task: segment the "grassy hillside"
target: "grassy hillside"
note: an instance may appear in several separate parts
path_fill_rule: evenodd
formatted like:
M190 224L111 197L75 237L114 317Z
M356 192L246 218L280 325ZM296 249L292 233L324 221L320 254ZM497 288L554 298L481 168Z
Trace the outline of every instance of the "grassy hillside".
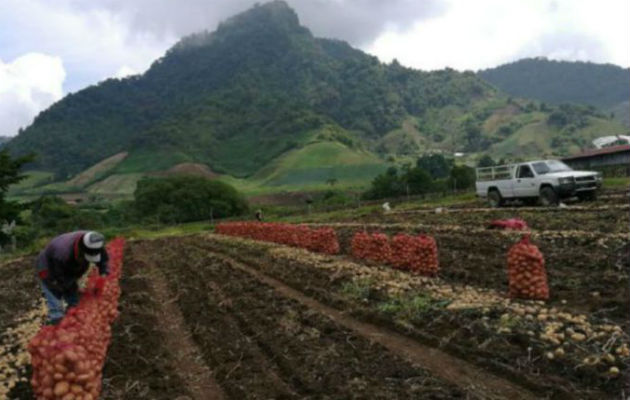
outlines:
M477 100L468 107L453 106L429 109L421 118L410 118L405 121L402 128L393 130L383 137L377 148L384 158L389 154L417 156L424 153L433 151L445 153L462 152L474 158L476 154L488 153L497 158L526 158L547 156L556 157L577 153L582 149L590 147L593 139L600 136L625 133L627 129L616 119L591 107L566 105L552 107L543 103L522 99L516 99L498 94L492 98Z
M131 197L136 188L137 182L145 175L142 173L128 173L126 174L114 174L109 176L101 181L97 182L86 189L88 193L96 195Z
M191 157L181 152L153 151L136 151L131 154L119 164L116 167L113 171L114 173L119 174L145 173L166 170L178 164L189 162L193 159Z
M608 111L612 113L615 119L625 126L625 127L630 129L630 99L620 103L610 108Z
M368 182L385 169L385 163L371 153L361 150L352 149L338 142L322 142L309 144L302 148L290 151L276 160L253 178L263 185L274 186L302 187L325 186L330 179L336 180L334 184L359 186Z
M33 188L41 186L53 181L54 177L53 173L44 171L29 171L25 173L26 178L16 184L10 186L9 194L13 193L20 192L24 190Z
M124 160L128 154L127 152L122 152L110 157L109 157L80 173L75 176L66 183L70 186L77 187L82 187L104 176L112 169Z

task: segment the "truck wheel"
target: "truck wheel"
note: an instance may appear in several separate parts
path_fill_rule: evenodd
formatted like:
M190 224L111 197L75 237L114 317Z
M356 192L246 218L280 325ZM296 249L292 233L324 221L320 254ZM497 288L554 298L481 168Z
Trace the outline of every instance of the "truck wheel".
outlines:
M556 193L553 188L547 186L547 187L542 188L540 191L540 203L544 206L554 206L558 205L558 197Z
M503 203L503 200L499 191L497 190L490 190L488 194L488 203L491 208L496 208L500 207Z

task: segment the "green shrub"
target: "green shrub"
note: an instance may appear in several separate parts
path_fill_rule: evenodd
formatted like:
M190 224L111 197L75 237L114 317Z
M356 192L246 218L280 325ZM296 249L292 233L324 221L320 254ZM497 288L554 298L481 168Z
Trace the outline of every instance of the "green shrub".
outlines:
M225 183L200 177L184 176L163 178L146 178L139 181L134 196L134 207L141 218L155 218L162 223L176 223L196 221L209 219L211 215L216 218L228 217L245 213L248 209L247 203L243 196L231 186Z

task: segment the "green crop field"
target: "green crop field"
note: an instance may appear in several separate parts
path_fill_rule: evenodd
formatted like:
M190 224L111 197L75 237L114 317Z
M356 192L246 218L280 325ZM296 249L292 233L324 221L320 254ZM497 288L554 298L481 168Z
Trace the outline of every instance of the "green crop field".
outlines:
M54 176L51 172L39 171L29 171L25 173L26 178L10 187L10 192L13 193L21 192L21 191L43 185L52 180Z
M127 174L117 174L111 175L103 180L92 185L87 188L88 193L95 194L126 196L132 196L138 182L144 175L141 173L129 173Z
M179 152L156 151L154 152L142 152L132 153L118 165L113 172L117 174L125 174L147 172L166 170L179 163L192 162L194 161L188 156Z
M357 186L366 185L377 175L386 169L386 163L370 153L359 150L352 149L338 142L317 142L292 151L275 160L267 167L254 177L253 181L271 188L276 187L306 187L310 188L325 187L330 179L336 179L336 184Z

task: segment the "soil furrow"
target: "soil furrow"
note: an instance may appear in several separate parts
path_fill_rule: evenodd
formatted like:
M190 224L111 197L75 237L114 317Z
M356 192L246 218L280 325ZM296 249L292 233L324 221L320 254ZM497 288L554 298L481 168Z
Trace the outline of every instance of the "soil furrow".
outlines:
M171 350L165 345L166 341L162 332L159 328L159 311L161 307L152 294L146 273L147 267L131 246L126 246L124 268L121 280L120 314L112 328L112 337L104 369L102 398L116 400L122 399L137 400L141 399L156 400L191 399L191 393L176 369Z
M218 286L200 272L206 269L204 259L191 255L189 251L174 250L174 246L164 246L156 247L154 242L143 241L132 244L134 251L142 255L141 258L153 268L159 268L166 278L173 305L180 309L185 324L199 350L203 362L214 371L215 379L222 389L226 398L275 398L280 399L299 398L291 395L291 390L287 390L285 385L278 385L277 366L263 355L253 340L242 333L237 322L232 316L232 304L217 292Z
M283 295L295 300L308 307L330 318L337 323L373 341L382 345L397 355L410 361L421 365L437 376L459 386L481 398L492 399L505 399L509 398L532 399L538 398L527 390L480 369L473 365L434 348L427 347L393 331L359 321L337 310L327 306L311 298L279 281L264 274L253 268L222 255L214 254L235 268L248 273L260 281L270 286Z
M223 391L216 383L212 373L205 363L200 362L200 352L187 329L181 312L175 305L167 285L161 272L154 267L148 275L152 291L160 307L158 311L158 326L164 337L166 347L171 351L175 368L195 400L220 400L225 398Z
M177 293L177 302L189 326L198 322L200 326L194 337L211 366L217 373L217 380L230 398L298 398L302 399L349 398L404 399L409 398L443 399L466 398L467 394L454 385L432 376L427 371L388 351L376 342L372 342L295 300L285 296L241 270L235 269L214 255L185 242L186 252L169 254L157 243L146 249L148 254L153 252L160 261L160 267L166 274L173 293ZM264 364L277 365L276 375L284 382L288 383L295 394L278 391L270 381ZM238 357L240 348L249 352L237 362L230 361L229 351ZM264 359L251 358L252 346L264 354ZM247 342L247 348L233 345ZM206 327L213 327L219 332L214 333ZM263 378L266 384L263 388L259 383ZM236 319L238 327L231 324Z
M292 397L298 398L299 394L286 382L277 374L275 372L275 368L267 368L268 374L274 386L285 392ZM211 282L208 284L218 296L219 304L232 304L232 299L227 296L216 282ZM244 332L247 328L246 334L251 337L254 336L251 331L248 330L246 324L242 319L238 318L238 324ZM260 341L257 340L258 347L263 351ZM269 352L265 352L267 355L269 358ZM270 363L271 359L269 359Z

